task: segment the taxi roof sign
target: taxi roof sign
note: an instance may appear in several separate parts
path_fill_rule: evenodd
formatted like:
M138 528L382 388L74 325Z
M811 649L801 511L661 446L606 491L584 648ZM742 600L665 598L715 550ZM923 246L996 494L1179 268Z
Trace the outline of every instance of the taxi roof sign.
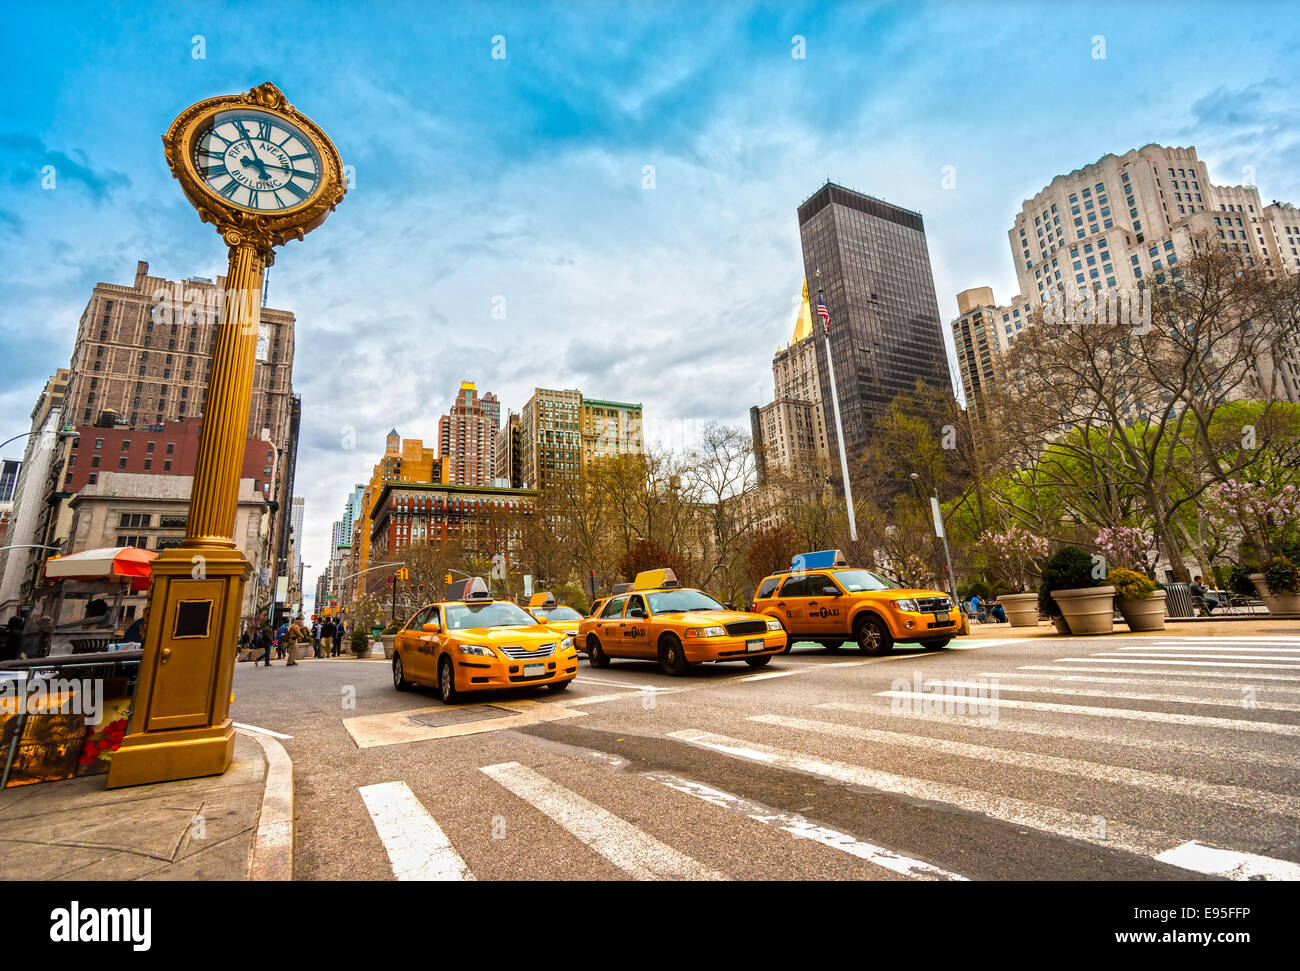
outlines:
M448 601L461 601L465 602L488 601L494 599L482 577L470 577L448 584L443 600Z
M539 592L533 594L529 601L529 608L552 608L558 606L553 596L550 592Z
M625 593L632 588L632 583L620 583L612 586L610 596L617 596Z
M791 572L801 572L809 570L848 566L847 561L840 550L825 550L794 555L791 566Z
M664 569L642 571L637 574L632 586L633 590L641 590L680 587L672 569Z

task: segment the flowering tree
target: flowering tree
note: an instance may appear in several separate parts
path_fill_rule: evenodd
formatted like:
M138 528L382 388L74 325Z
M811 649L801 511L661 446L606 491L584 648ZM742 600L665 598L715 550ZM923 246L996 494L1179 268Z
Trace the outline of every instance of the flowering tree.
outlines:
M1107 569L1120 568L1145 573L1152 571L1158 558L1158 553L1152 533L1138 527L1119 526L1102 528L1095 537L1094 544L1106 559Z
M1295 534L1300 517L1300 489L1290 483L1273 492L1262 483L1231 479L1211 485L1205 492L1202 511L1205 520L1222 538L1250 542L1266 555L1280 555L1282 543Z
M981 534L977 542L989 559L990 567L1020 592L1027 591L1030 576L1038 571L1037 563L1047 556L1050 548L1048 540L1013 524L1003 532L987 530Z

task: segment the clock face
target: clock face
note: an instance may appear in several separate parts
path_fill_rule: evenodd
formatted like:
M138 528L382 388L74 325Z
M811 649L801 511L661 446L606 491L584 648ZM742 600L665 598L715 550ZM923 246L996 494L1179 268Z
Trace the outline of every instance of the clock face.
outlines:
M193 144L193 163L206 188L235 206L254 211L275 212L295 207L312 197L321 186L322 166L315 145L296 125L276 115L254 109L239 109L219 113L200 131Z

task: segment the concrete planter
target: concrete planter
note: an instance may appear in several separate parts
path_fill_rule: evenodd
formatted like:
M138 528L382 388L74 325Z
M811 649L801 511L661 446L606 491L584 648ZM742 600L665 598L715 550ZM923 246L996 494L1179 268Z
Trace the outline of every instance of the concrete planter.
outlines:
M1250 574L1250 579L1271 615L1300 615L1300 594L1288 593L1270 593L1263 574Z
M1165 604L1166 594L1164 590L1157 590L1147 599L1117 599L1116 604L1131 632L1159 631L1165 628L1166 608Z
M384 658L392 660L394 653L395 634L386 634L381 636Z
M1052 591L1052 596L1062 613L1071 633L1077 635L1110 634L1113 629L1114 601L1115 587L1103 586Z
M1038 593L1018 593L998 596L998 601L1003 607L1011 627L1036 627L1039 621L1038 602Z

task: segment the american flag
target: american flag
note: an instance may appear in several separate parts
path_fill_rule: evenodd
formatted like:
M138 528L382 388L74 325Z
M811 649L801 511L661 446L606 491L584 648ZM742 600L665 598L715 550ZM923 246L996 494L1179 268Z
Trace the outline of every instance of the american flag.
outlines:
M826 334L829 334L830 328L830 314L828 309L825 305L823 298L819 293L818 300L818 306L817 310L818 316L822 318L824 325Z

